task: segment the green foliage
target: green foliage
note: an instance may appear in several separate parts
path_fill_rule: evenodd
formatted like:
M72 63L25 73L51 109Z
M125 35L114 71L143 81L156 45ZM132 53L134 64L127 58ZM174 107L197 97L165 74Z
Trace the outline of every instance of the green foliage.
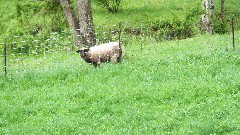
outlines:
M21 1L16 1L16 3L12 3L15 8L15 15L14 19L14 24L9 26L9 35L15 35L20 36L29 34L34 35L44 33L44 34L52 32L61 31L63 31L67 25L66 22L64 14L63 14L61 6L59 2L53 1L27 1L19 0Z
M98 5L99 5L104 8L108 10L109 12L114 13L118 12L121 5L122 0L94 0L94 2Z
M199 8L195 8L191 10L187 13L184 19L180 18L176 15L175 14L167 19L161 20L160 21L158 20L152 21L147 23L147 22L142 23L140 27L132 27L127 24L125 24L125 26L124 31L128 34L134 35L137 36L147 35L147 36L155 38L157 41L161 41L177 39L182 39L192 37L198 34L198 19L195 19L201 14L201 10Z
M126 26L126 31L129 34L139 35L139 31L141 31L141 27L150 30L144 34L155 36L159 41L171 39L182 39L193 36L199 33L198 23L200 19L201 9L201 1L183 0L179 4L174 1L154 0L126 0L122 1L104 0L96 0L92 2L93 18L95 27L107 27L113 30L115 25L122 21ZM52 32L61 32L69 28L59 2L50 0L45 1L17 0L11 0L9 1L0 1L0 15L2 19L0 21L0 35L10 37L29 34L33 35L40 34L48 34ZM231 30L230 25L231 18L235 15L236 29L240 29L240 16L239 3L234 0L230 0L225 3L225 16L224 20L219 19L220 1L216 1L215 10L214 27L215 33L226 33ZM111 10L122 8L116 13L112 14L97 5L105 5L102 3L107 3L111 7L117 6ZM75 1L71 1L73 6L76 12L76 5Z
M1 36L7 36L7 44L9 52L17 54L22 54L20 53L29 54L42 54L44 51L44 49L47 50L50 44L52 48L55 45L60 45L60 39L62 44L69 40L65 38L64 42L62 37L66 34L65 30L66 30L68 26L65 19L60 3L56 1L24 1L22 0L14 2L9 2L10 7L14 9L11 13L13 14L12 17L14 20L7 19L13 22L8 24L4 23L0 23L0 25L4 25L7 26L7 33L6 28L2 28L6 32ZM61 36L56 38L54 32L58 32L59 32L58 36ZM58 42L53 40L58 39ZM2 14L6 16L6 13ZM49 40L49 43L45 42ZM0 42L3 43L3 41Z
M213 18L213 22L214 32L220 34L224 34L230 32L231 32L231 24L232 26L231 21L231 19L229 18L224 18L226 17L222 18L220 16L220 12L219 14L218 12L214 14L217 15Z
M238 7L240 3L240 1L228 0L230 1L225 1L224 9L224 14L223 18L221 18L220 11L221 11L220 7L221 3L221 1L215 1L215 9L214 13L215 15L213 19L214 31L215 33L224 34L230 32L231 32L231 21L233 16L235 20L235 29L238 30L239 30L240 22L239 16L240 18L240 11Z

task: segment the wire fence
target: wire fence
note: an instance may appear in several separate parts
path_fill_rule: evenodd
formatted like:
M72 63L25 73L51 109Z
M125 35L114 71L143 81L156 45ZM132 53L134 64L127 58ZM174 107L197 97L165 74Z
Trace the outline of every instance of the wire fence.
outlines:
M21 36L5 37L0 37L0 75L15 75L22 76L30 71L35 71L33 70L42 71L48 71L55 68L62 67L73 66L79 63L80 56L76 52L77 48L74 44L72 33L71 31L64 31L62 32L55 32L47 34L25 35ZM119 25L115 25L111 26L97 27L95 29L96 45L112 41L118 42L120 39L123 45L130 45L139 43L139 49L135 50L135 51L143 49L143 44L144 46L147 40L155 40L152 38L158 39L157 35L156 33L154 37L150 29L151 28L135 27L125 27L119 28ZM121 29L121 35L119 35L119 29ZM167 38L165 37L159 37L162 38Z
M47 34L26 35L9 37L0 37L0 76L7 75L18 75L22 76L30 71L48 71L52 69L58 69L59 67L68 68L75 65L79 65L80 57L76 52L77 48L74 44L72 33L72 31L65 30L67 31L55 32ZM165 41L174 39L179 38L179 33L174 33L173 28L167 25L157 30L151 25L143 27L143 25L139 26L132 27L127 24L122 25L118 24L116 25L99 27L95 27L95 36L97 45L112 41L118 42L119 41L126 47L131 45L135 46L134 50L129 50L133 56L133 52L137 53L143 49L149 49L148 46L149 42L153 43L156 42ZM233 34L234 32L234 22L232 25ZM234 42L234 35L233 40ZM77 36L80 37L80 35Z
M7 75L5 74L11 75L15 74L16 75L22 75L30 70L48 70L53 68L55 67L48 67L46 66L47 62L49 65L49 62L54 64L51 66L55 66L58 65L56 64L61 62L59 58L57 60L57 57L61 57L71 55L74 49L72 44L71 35L65 33L63 34L56 33L52 33L48 35L37 35L33 36L29 35L9 37L4 37L1 41L1 49L0 53L1 61L1 66L3 70L0 71L0 75Z

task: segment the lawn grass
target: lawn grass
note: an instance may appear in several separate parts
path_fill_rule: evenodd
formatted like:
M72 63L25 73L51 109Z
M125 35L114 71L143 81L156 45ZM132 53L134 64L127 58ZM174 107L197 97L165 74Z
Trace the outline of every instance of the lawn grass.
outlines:
M83 62L76 54L53 58L63 61L53 64L51 58L38 58L38 60L47 62L38 70L32 68L21 74L23 77L14 75L14 71L11 71L9 76L0 78L0 133L3 134L114 134L240 134L240 106L239 102L240 94L240 40L236 38L236 49L234 52L231 46L231 35L203 35L193 38L159 43L152 40L143 42L137 41L125 44L125 58L121 64L103 64L100 68L96 68ZM236 37L240 35L238 30ZM144 44L142 51L141 44Z

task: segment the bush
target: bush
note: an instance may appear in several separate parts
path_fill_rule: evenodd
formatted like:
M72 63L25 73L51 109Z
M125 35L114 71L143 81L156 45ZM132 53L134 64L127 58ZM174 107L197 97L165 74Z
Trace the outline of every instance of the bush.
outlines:
M109 12L114 13L115 13L119 11L120 3L123 1L121 0L94 0L97 4L98 5L102 6L102 7L107 9Z
M216 16L213 18L214 32L215 33L219 34L223 34L227 33L231 31L231 20L228 19L230 18L223 18L223 20L220 16L220 13L216 12Z
M32 2L20 0L16 2L16 17L15 24L14 26L9 28L13 33L10 34L15 35L19 35L21 36L27 33L33 35L39 34L42 33L57 32L63 30L63 28L67 26L67 25L64 14L63 14L61 6L59 2L51 1L30 1Z

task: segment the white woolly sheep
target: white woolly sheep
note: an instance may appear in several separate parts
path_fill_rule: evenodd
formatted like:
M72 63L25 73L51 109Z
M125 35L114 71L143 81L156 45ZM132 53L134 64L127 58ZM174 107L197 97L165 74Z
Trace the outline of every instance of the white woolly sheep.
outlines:
M120 42L110 42L108 43L107 43L96 46L89 48L82 48L77 51L76 52L80 53L80 57L84 59L87 63L91 63L92 64L96 67L96 66L100 65L100 63L106 62L119 63L121 61L122 57L122 53L123 47L118 43Z

